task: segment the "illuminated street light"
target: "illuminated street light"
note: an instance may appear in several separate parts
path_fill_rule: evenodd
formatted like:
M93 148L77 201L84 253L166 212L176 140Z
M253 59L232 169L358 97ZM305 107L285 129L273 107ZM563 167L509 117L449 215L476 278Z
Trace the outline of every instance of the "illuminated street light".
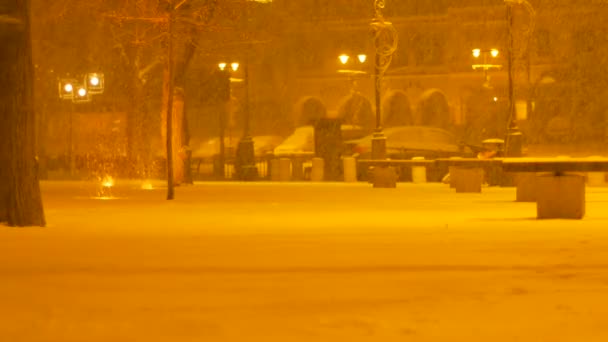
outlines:
M86 82L85 80L86 90L91 94L100 94L104 92L104 75L101 73L90 73L86 75Z
M346 65L348 62L350 58L350 56L343 54L338 57L340 61L343 65Z
M484 73L484 87L490 88L488 70L493 69L501 69L503 65L489 63L489 59L494 59L498 57L499 53L499 49L494 49L484 50L476 48L472 50L472 56L476 59L483 57L483 60L481 64L473 64L472 66L473 70L483 69Z
M84 103L92 101L92 94L100 94L104 92L104 77L103 73L88 73L81 76L80 80L69 78L63 78L58 80L58 86L59 98L65 100L71 100L72 103ZM74 106L72 105L69 112L68 154L69 160L69 170L71 175L73 176L75 172L75 160L73 134L73 122Z
M234 62L230 63L230 70L227 69L228 64L223 62L219 64L220 70L226 73L227 80L228 94L230 93L230 83L243 82L244 94L243 105L244 103L244 115L243 136L239 141L237 148L235 166L237 179L249 181L256 179L258 175L257 168L255 164L255 156L254 143L250 133L250 120L249 97L249 75L247 57L245 60L242 73L243 78L230 77L231 73L235 73L239 70L241 66L239 62ZM216 173L224 178L224 162L225 158L224 137L224 121L222 116L220 120L220 154L219 159L220 168ZM230 96L225 99L228 101Z
M74 79L60 79L58 83L59 98L61 99L68 100L72 100L74 96L74 84L78 81Z
M92 101L92 97L90 93L85 85L75 84L73 86L76 90L74 93L72 100L73 103L83 103Z
M361 63L365 63L367 59L367 55L363 54L359 54L358 57L359 62Z

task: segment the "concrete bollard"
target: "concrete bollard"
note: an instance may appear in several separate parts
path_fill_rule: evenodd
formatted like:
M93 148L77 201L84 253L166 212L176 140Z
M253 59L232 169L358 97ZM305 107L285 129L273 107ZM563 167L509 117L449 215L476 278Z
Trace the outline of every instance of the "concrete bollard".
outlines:
M291 180L291 160L288 158L281 158L279 161L279 181L283 182L287 182Z
M537 182L537 219L582 219L585 214L585 179L584 175L576 173L566 173L558 175L551 173L543 173L538 175Z
M280 160L277 158L275 158L270 161L270 171L271 181L280 181Z
M357 178L356 159L353 157L344 157L343 159L344 173L344 181L347 182L357 182Z
M322 158L313 158L312 160L311 181L314 182L322 182L324 179L324 159Z
M422 166L413 166L412 169L412 182L415 184L427 183L426 167ZM422 157L415 157L411 159L414 160L423 160L426 158Z

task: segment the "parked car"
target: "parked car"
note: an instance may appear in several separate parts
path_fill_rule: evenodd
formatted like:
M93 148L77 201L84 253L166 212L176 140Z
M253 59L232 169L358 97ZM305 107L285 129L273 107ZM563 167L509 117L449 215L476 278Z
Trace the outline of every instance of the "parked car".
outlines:
M294 132L279 145L274 150L275 156L289 156L298 154L315 153L315 139L314 135L315 131L314 127L309 125L310 126L303 126L296 128ZM365 135L365 133L360 126L352 125L341 125L340 127L343 141L359 138Z
M337 166L333 169L336 172L331 176L326 173L326 177L337 177L342 172L341 167L340 156L345 150L345 146L343 142L347 140L364 136L366 134L361 127L354 125L343 125L340 125L340 139L329 138L328 142L315 142L315 127L310 125L299 127L278 146L274 149L274 157L292 158L292 165L301 165L301 170L293 170L294 174L303 174L303 179L310 179L312 164L311 160L317 154L323 155L329 151L334 158L329 161ZM319 143L326 144L324 147L328 147L328 150L322 151L315 151L315 144ZM326 167L328 162L326 159ZM335 146L328 145L335 144Z
M476 153L468 146L460 142L458 138L450 132L440 128L424 126L399 126L385 129L387 158L394 159L410 159L414 157L423 157L427 159L447 158L456 156L463 157L476 157ZM348 141L347 145L354 156L361 159L371 159L371 149L373 134L359 139ZM444 175L448 172L447 168L434 167L427 169L427 179L430 181L440 181ZM411 179L411 168L405 167L399 170L399 175L401 180L407 180ZM366 179L368 170L363 168L359 168L358 173L361 178Z
M190 143L192 151L192 167L194 172L199 176L209 176L214 174L214 163L217 163L220 152L220 141L219 136L205 140L192 139ZM254 154L258 163L259 172L261 176L265 176L267 172L267 166L265 162L267 156L273 152L275 147L281 143L284 138L280 136L270 135L252 136L254 144ZM233 171L233 163L237 147L241 137L226 136L224 140L226 171L226 177L231 178Z

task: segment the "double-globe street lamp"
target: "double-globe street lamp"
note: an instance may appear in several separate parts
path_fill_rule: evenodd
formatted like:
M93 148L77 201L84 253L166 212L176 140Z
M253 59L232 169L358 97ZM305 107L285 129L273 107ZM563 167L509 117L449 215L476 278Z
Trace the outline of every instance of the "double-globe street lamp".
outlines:
M376 115L376 128L372 140L372 159L386 159L386 137L383 132L381 123L382 121L382 112L381 108L382 96L382 87L383 77L392 60L392 57L398 46L398 35L396 30L392 24L383 18L382 11L385 7L385 0L375 0L374 6L375 10L375 16L371 23L371 29L374 40L375 54L374 73L375 93Z
M501 69L503 65L491 63L490 61L497 58L499 55L499 49L481 49L477 48L472 50L473 57L477 60L481 58L481 63L476 63L472 65L472 70L483 70L484 74L484 87L490 88L489 78L488 71L492 69Z
M366 71L362 70L368 59L366 54L360 53L354 56L354 58L347 54L342 54L338 56L339 63L341 64L342 68L338 70L338 73L348 75L351 83L351 92L356 92L356 86L357 78L368 74Z
M73 122L74 104L92 102L92 95L101 94L105 91L105 81L103 73L94 72L85 74L80 80L75 78L62 78L58 80L58 88L59 98L63 100L71 100L71 107L69 113L68 151L69 165L69 171L71 176L74 176L75 172L75 158L73 132Z
M243 69L244 79L232 78L230 76L228 86L230 86L230 82L238 82L243 81L244 85L243 114L243 135L238 143L236 152L235 169L237 179L245 181L251 181L257 179L258 175L258 171L255 160L254 142L250 130L250 110L249 87L249 74L248 63L244 63ZM232 73L239 71L240 63L236 62L230 63L230 68L228 68L228 63L222 62L217 65L222 72L228 72L228 76ZM224 147L223 138L220 138L220 148L223 152ZM224 125L222 120L221 125Z

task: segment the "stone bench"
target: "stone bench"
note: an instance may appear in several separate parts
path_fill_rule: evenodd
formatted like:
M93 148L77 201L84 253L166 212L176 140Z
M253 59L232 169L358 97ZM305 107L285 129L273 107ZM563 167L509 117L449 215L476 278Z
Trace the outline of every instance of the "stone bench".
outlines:
M373 166L374 168L372 179L373 186L376 188L395 188L398 177L394 167L401 167L405 166L412 167L426 167L435 165L435 161L429 160L413 159L415 160L393 160L388 159L384 160L358 160L358 163L367 166Z
M585 214L585 172L608 172L608 159L602 158L586 159L578 158L515 158L502 160L502 167L505 172L513 172L518 174L516 183L517 187L517 201L535 201L537 205L537 219L554 219L558 218L569 219L582 219Z

